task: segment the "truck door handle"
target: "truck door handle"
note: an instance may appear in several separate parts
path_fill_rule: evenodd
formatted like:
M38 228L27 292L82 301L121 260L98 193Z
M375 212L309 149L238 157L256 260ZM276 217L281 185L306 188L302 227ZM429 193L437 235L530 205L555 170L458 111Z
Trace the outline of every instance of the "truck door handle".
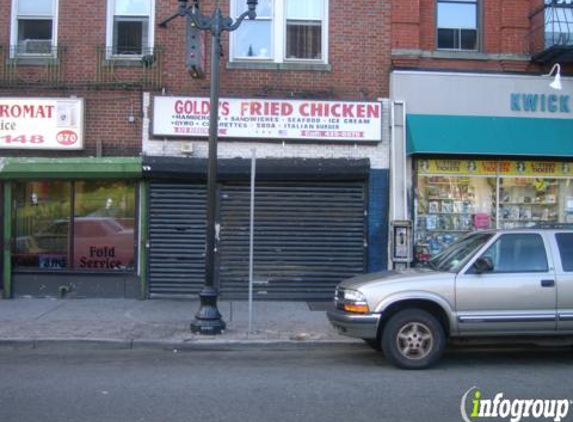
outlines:
M549 279L545 280L541 280L541 286L544 287L554 287L555 285L555 280Z

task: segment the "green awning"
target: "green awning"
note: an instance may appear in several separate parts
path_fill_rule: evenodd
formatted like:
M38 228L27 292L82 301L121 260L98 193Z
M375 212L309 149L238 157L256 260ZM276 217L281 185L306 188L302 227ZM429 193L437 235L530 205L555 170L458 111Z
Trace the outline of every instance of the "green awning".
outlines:
M541 156L554 157L573 157L573 119L513 118L509 117L465 116L431 115L408 115L406 120L407 134L407 153L446 154Z
M41 158L3 157L0 160L0 180L18 179L37 180L70 178L80 179L131 178L129 179L140 178L142 173L142 157L83 157L61 158Z

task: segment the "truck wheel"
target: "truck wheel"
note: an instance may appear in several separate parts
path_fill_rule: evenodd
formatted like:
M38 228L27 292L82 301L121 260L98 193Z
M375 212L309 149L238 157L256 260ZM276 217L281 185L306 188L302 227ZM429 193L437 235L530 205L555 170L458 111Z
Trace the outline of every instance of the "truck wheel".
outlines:
M438 362L445 348L445 336L443 327L437 319L429 313L420 309L405 309L392 316L384 328L381 341L382 349L386 357L393 365L405 369L425 369Z

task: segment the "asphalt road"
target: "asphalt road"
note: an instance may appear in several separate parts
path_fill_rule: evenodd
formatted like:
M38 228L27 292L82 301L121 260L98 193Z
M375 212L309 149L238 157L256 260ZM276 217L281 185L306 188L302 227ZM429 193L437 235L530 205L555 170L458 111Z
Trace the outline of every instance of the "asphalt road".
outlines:
M449 351L440 366L428 371L404 371L393 368L377 353L359 345L283 347L267 346L263 349L230 347L222 350L184 351L131 350L111 351L61 349L15 350L0 347L0 422L11 422L172 421L258 422L275 421L312 422L405 421L441 422L461 421L460 402L464 392L474 386L480 387L484 398L499 392L510 398L573 398L573 353L570 349L488 350L465 349ZM573 421L573 406L565 420Z

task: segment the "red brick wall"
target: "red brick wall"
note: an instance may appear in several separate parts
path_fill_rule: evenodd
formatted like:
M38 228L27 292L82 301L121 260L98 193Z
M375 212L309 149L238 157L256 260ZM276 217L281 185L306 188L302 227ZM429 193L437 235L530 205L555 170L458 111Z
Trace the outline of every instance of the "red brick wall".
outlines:
M409 57L396 54L392 57L393 67L403 67L435 69L502 71L542 71L538 66L527 61L506 60L493 57L497 55L522 55L531 53L535 40L530 33L536 23L529 19L530 13L543 4L543 0L481 0L480 21L481 25L480 52L491 55L485 60L477 60L430 58L422 58L414 50ZM436 0L395 0L392 7L392 49L420 50L430 54L436 51ZM536 36L542 35L542 30Z
M421 8L421 0L404 0L400 1L392 1L392 48L413 49L419 49L421 37L421 13L423 12Z
M328 92L331 98L360 99L360 91L365 92L371 100L388 94L387 79L389 64L390 22L389 15L389 2L372 0L364 0L352 3L351 10L343 11L349 4L341 0L330 0L329 27L329 62L332 66L332 71L327 72L307 71L278 71L228 70L223 65L221 75L221 95L264 95L271 90L271 96L310 95ZM166 52L166 61L169 65L166 83L170 90L189 91L197 93L207 93L209 88L209 74L204 81L191 80L183 67L183 19L172 22L168 29L157 29L156 36L158 44L174 46ZM158 12L159 20L174 12L174 2L162 0ZM225 35L223 45L225 58L228 58L228 35ZM204 11L212 11L212 1L201 2ZM224 13L228 16L228 7L224 7ZM207 42L210 51L210 38ZM207 64L210 59L208 53Z
M342 0L329 0L329 63L332 67L331 71L248 70L227 69L228 51L228 36L224 36L223 47L225 55L221 69L221 95L228 96L311 97L342 99L373 99L388 96L388 74L390 67L390 1L366 0L349 3ZM57 89L48 89L45 84L34 84L45 70L38 66L19 66L18 71L19 85L14 87L2 82L2 70L5 60L0 64L0 96L46 96L55 97L75 95L86 99L86 150L72 155L94 155L100 141L105 155L138 155L141 151L141 92L137 90L109 89L97 89L93 83L96 79L97 65L96 47L105 45L106 29L106 1L81 2L76 0L59 0L58 45L66 50L61 54L64 83ZM155 27L155 45L163 48L161 67L161 85L169 95L209 96L209 74L202 80L192 79L184 67L184 18L178 18L165 29ZM10 29L11 1L0 1L0 44L6 52L10 41ZM156 24L176 11L176 2L172 0L156 0ZM141 71L136 68L122 68L115 70L119 80L132 78ZM66 155L61 153L0 151L0 155ZM211 13L214 0L201 0L203 12ZM228 15L228 1L221 1L224 14ZM135 123L127 123L132 108L136 119ZM207 52L210 48L210 40L208 36ZM209 60L207 56L207 74Z

